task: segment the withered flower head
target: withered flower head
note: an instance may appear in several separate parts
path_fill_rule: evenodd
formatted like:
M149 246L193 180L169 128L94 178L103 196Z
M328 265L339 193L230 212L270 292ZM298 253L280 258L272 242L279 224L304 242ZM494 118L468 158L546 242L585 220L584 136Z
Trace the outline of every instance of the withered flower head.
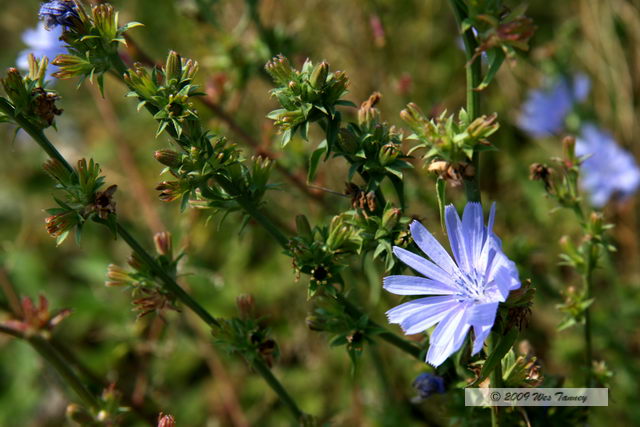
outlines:
M92 210L98 214L99 218L103 219L107 219L110 214L116 214L116 203L114 199L113 201L113 196L117 190L117 185L112 185L103 191L97 192L95 198L93 205L91 207Z

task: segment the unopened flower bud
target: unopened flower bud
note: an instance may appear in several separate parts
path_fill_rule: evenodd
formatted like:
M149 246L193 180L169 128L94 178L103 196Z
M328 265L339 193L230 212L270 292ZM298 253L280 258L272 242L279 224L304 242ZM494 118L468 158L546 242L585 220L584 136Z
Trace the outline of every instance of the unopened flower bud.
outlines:
M575 147L576 141L575 137L571 136L565 136L562 141L563 155L563 159L567 167L571 167L576 164Z
M437 375L429 373L421 373L414 381L412 385L419 394L412 400L417 403L428 398L432 395L445 393L445 388L444 379Z
M426 123L426 119L423 112L420 109L415 103L409 103L405 109L400 112L400 116L403 121L405 121L410 128L415 131L420 128Z
M19 104L26 105L28 102L28 94L25 88L21 73L15 68L9 68L7 71L7 76L0 80L5 91L8 97L12 100L14 104Z
M350 154L354 154L358 151L359 147L359 141L357 137L351 131L346 128L341 128L339 132L338 145L345 153Z
M387 230L392 230L396 225L398 220L401 215L401 210L397 208L391 208L386 210L383 214L382 219L382 227Z
M288 88L296 95L300 95L302 90L300 85L296 82L294 81L290 81L288 84Z
M176 83L180 81L182 72L182 60L179 54L173 50L169 52L166 62L164 71L167 82L175 81Z
M323 61L323 62L317 65L314 69L309 79L311 86L316 89L321 89L324 85L326 81L329 71L329 64Z
M59 182L63 185L69 184L72 174L61 162L55 159L49 159L43 164L43 168L46 173Z
M274 80L278 83L282 85L286 85L292 78L294 72L287 58L282 55L278 55L270 60L266 65L265 68L268 74L270 74Z
M390 164L398 158L401 153L399 149L393 144L387 144L380 148L379 154L379 158L380 164L384 166Z
M159 255L165 256L172 257L172 237L170 232L163 231L165 232L159 232L154 235L154 242L156 250Z
M174 417L171 415L166 415L162 413L160 413L158 419L158 423L157 427L175 427L176 423Z
M63 213L53 215L46 218L45 220L47 231L51 236L55 237L59 237L64 233L71 230L75 226L79 223L80 220L77 213L73 211L68 211Z
M323 331L324 329L324 325L320 317L316 315L311 315L306 317L305 321L308 328L313 331Z
M164 181L157 186L156 190L160 192L159 197L161 201L167 202L171 202L176 200L183 196L184 190L180 182L178 181Z
M141 271L144 267L145 264L136 253L132 253L127 260L128 265L137 271Z
M255 301L253 296L249 294L239 295L236 299L236 303L242 318L249 318L253 317L254 313L255 305Z
M181 155L175 151L167 149L162 149L164 150L159 150L154 153L154 156L157 161L166 166L173 168L178 168L182 163Z
M114 264L110 264L107 268L107 281L105 282L105 286L110 287L117 287L127 285L133 283L134 281L126 270Z

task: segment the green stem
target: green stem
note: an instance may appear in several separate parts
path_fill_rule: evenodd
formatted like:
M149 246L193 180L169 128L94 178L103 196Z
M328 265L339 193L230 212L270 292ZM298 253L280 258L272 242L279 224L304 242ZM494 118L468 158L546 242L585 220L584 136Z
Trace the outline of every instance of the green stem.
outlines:
M218 175L215 179L222 188L230 195L240 195L235 200L243 209L247 213L256 221L262 225L275 239L286 251L289 246L289 238L266 216L258 209L252 201L244 197L242 193L232 181L225 177ZM200 188L205 192L207 191L206 184Z
M159 277L167 289L198 315L203 320L210 326L217 326L218 322L201 306L187 294L165 270L160 266L156 262L146 251L119 223L117 226L117 232L131 248ZM66 168L74 174L75 171L62 155L48 139L43 132L32 125L20 114L16 114L12 106L4 99L0 97L0 110L9 116L19 124L50 157L59 161Z
M18 331L12 328L7 327L1 324L0 325L0 333L3 333L12 336L16 338L24 338L24 335Z
M502 364L500 360L496 365L490 376L490 384L492 388L499 388L503 387L502 368ZM491 423L492 427L499 427L499 406L491 406ZM487 354L490 354L497 344L499 340L498 338L497 332L492 332L492 333L488 341L488 350Z
M592 339L590 307L587 307L584 312L585 320L584 330L585 342L585 387L591 387L592 381L592 362L593 358L592 349ZM591 298L592 282L592 275L594 266L593 245L589 244L587 248L588 249L587 260L583 276L584 300L588 300Z
M160 279L166 288L187 306L206 323L211 327L218 326L219 322L188 294L175 281L148 253L126 229L117 223L117 233L130 247L152 270ZM51 157L59 160L69 170L75 174L74 169L67 163L65 159L41 131L32 126L18 114L14 113L13 107L0 97L0 110L16 121L47 153ZM33 346L46 357L51 357L52 362L63 376L68 378L73 388L88 402L88 397L82 390L83 386L56 352L43 346L37 340ZM285 389L273 375L270 371L258 368L257 369L263 376L265 380L278 395L282 397L282 393L286 394ZM293 408L291 404L297 409L293 413L297 418L302 413L288 395L287 407ZM281 244L287 241L283 234L279 241ZM262 215L261 219L266 223L268 219ZM74 375L76 381L74 383L70 375ZM90 407L94 408L95 404L91 404ZM0 332L5 332L3 327Z
M395 346L401 350L409 354L417 359L421 359L421 352L420 348L406 340L391 332L386 330L382 326L371 320L369 320L370 327L384 331L377 335L382 339ZM358 319L364 315L364 313L339 292L336 296L336 300L344 307L346 312L353 318Z
M0 333L8 334L16 338L25 340L46 360L51 364L66 382L76 393L86 406L97 413L100 408L99 400L89 391L78 377L73 370L47 340L38 335L28 336L18 331L0 324Z
M251 362L252 367L258 372L279 397L282 402L286 405L297 420L300 421L305 415L297 405L295 401L273 374L269 368L262 359L258 358Z
M117 229L118 235L126 242L136 255L138 255L159 278L167 290L189 308L208 325L211 327L219 326L219 322L204 308L189 295L180 286L155 260L124 227L118 224Z
M87 407L96 413L100 410L100 404L98 400L84 385L72 369L51 345L49 342L40 336L36 335L31 337L24 337L40 355L50 363L67 383L76 393Z
M49 157L58 161L70 172L75 173L74 169L52 144L44 134L43 131L35 126L21 114L17 113L12 105L5 99L0 97L0 111L8 116L32 137L37 144L44 150Z
M474 89L479 86L482 77L481 72L481 62L474 58L475 52L478 45L476 38L471 28L461 34L462 36L467 63L466 68L466 106L467 112L471 121L478 117L480 108L479 92ZM465 177L464 184L466 196L469 202L481 202L481 193L479 188L478 177L480 172L479 165L479 152L474 152L472 162L475 172L472 177ZM458 28L461 28L462 23L468 16L466 7L457 0L449 0L458 24Z

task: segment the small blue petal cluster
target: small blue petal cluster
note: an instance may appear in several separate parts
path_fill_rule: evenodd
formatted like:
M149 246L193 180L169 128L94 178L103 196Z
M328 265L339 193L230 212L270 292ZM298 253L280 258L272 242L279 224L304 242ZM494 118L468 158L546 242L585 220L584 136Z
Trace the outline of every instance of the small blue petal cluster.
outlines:
M612 196L630 197L640 186L640 170L633 156L618 145L611 134L590 123L582 125L581 135L576 141L575 153L579 156L590 156L582 163L581 172L581 185L589 193L591 202L596 207L603 207Z
M59 26L66 27L70 27L74 25L75 20L79 19L76 3L71 0L53 0L42 4L40 8L39 15L40 19L44 21L45 26L48 30Z
M426 361L434 366L438 366L461 347L470 328L474 329L473 355L480 351L494 324L499 303L505 301L509 292L521 286L516 265L503 253L501 242L492 229L495 216L495 203L491 209L488 225L485 226L481 203L467 203L461 220L453 205L446 206L445 220L453 258L424 226L415 220L410 226L411 234L416 244L431 260L424 258L402 248L394 247L394 254L405 264L426 277L397 275L384 278L384 289L398 295L436 295L412 300L386 312L389 322L399 324L407 335L419 333L437 324L431 335Z
M518 122L518 126L535 138L545 137L556 134L563 130L566 117L572 110L575 104L583 101L588 95L591 83L588 77L583 74L578 74L571 79L565 77L557 79L542 89L532 90L523 106Z
M417 390L418 394L418 400L422 400L426 399L432 395L438 393L445 393L445 387L443 378L439 376L429 373L422 373L415 379L413 383L413 387Z
M23 42L29 47L20 53L17 59L17 67L27 71L29 67L28 60L28 56L31 52L35 57L39 59L46 56L51 61L59 55L67 52L66 51L65 43L60 39L63 31L62 27L53 28L49 32L41 22L35 29L28 29L23 32L22 36ZM49 64L47 71L47 78L51 78L51 74L57 71L58 67Z

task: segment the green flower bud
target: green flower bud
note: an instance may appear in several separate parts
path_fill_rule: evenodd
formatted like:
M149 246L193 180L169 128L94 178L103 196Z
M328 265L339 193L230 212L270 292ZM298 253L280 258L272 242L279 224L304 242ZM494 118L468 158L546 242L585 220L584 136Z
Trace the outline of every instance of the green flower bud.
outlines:
M575 153L575 149L576 141L575 137L571 136L565 136L562 141L562 145L563 159L568 168L572 167L577 164L577 159Z
M400 117L413 131L417 133L423 128L427 121L425 115L415 103L409 103L405 109L400 112Z
M182 74L182 60L179 54L172 50L169 54L167 58L164 71L166 80L168 84L173 84L177 83L181 80Z
M391 144L387 144L380 148L379 153L379 160L380 164L384 166L389 164L396 160L401 153L399 149L395 145Z
M48 174L54 179L61 183L63 186L67 186L71 184L72 174L61 162L55 159L49 159L44 163L43 167L44 171Z
M29 105L30 97L26 89L20 72L15 68L9 68L7 72L7 76L1 80L1 82L6 94L16 107L24 109L25 107Z
M311 86L316 89L321 89L325 85L326 81L329 71L329 64L323 61L323 62L317 65L314 69L309 79Z
M162 149L164 150L159 150L154 153L154 156L157 161L166 166L173 168L179 168L182 164L182 155L172 150L166 149Z
M384 211L382 218L382 227L390 232L394 228L398 221L401 215L401 210L397 208L389 208Z
M339 132L338 145L342 151L348 154L355 154L359 149L360 143L358 138L351 131L346 128L341 128Z
M96 6L92 10L93 20L94 24L104 41L108 44L112 42L116 39L118 31L118 14L114 12L113 6L106 4L101 4Z
M260 156L256 156L252 158L253 162L253 185L257 188L263 188L267 185L270 175L273 164L272 160L267 157Z
M73 228L80 223L80 217L76 212L72 211L68 211L50 216L45 219L46 227L48 234L56 238L62 236L65 232L69 231Z
M289 62L287 58L282 55L278 55L270 60L265 66L267 73L271 75L275 82L283 86L289 84L287 83L293 79L294 71Z
M311 315L306 317L305 321L308 328L313 331L321 331L325 330L325 326L324 323L320 317L316 315Z
M91 75L95 67L88 59L70 54L63 54L57 56L51 63L59 67L59 71L52 74L55 77L61 79L66 79Z

